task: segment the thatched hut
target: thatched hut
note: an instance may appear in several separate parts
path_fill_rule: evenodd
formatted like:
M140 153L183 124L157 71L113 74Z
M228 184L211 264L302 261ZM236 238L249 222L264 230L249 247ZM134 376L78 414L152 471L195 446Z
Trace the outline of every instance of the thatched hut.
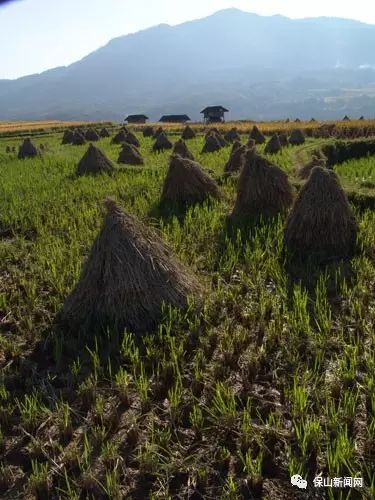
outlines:
M236 128L234 127L233 127L225 133L224 137L225 141L229 143L233 143L236 140L240 141L241 139L241 138Z
M85 139L88 141L93 142L99 141L100 137L96 130L92 128L90 128L86 131L85 135Z
M284 233L284 240L291 257L299 258L304 260L309 257L320 261L336 259L350 256L355 248L357 229L357 224L345 194L339 183L337 176L334 172L318 166L313 169L307 182L301 189L287 220Z
M183 140L188 140L192 139L196 137L196 134L194 130L188 125L183 129L182 136L181 136Z
M84 155L79 162L76 169L76 173L78 176L85 175L96 175L101 173L105 173L110 174L114 171L114 167L112 163L99 148L90 143L88 148Z
M68 129L67 128L64 132L61 144L71 144L73 140L74 134L74 133L72 130Z
M120 129L118 133L112 138L111 143L112 144L121 144L125 142L126 142L126 138L127 132L122 129Z
M93 335L97 333L109 331L122 332L126 329L136 333L142 333L154 330L162 318L162 312L165 305L184 309L188 303L188 298L192 296L199 300L200 286L194 275L172 255L171 251L157 234L132 216L124 212L111 200L107 200L105 204L107 212L103 225L93 245L89 255L83 267L79 281L68 297L57 319L59 324L72 334Z
M160 152L167 149L172 149L173 145L164 132L163 130L157 137L155 142L153 146L153 151L156 152Z
M32 158L37 156L38 154L37 148L35 147L30 138L26 138L23 142L19 148L18 154L18 158L21 159Z
M143 165L144 161L142 156L138 150L134 145L127 143L123 143L118 159L118 163L126 164L131 165Z
M240 145L233 148L229 158L224 168L224 172L227 174L230 174L234 172L240 172L244 164L247 150L248 150L247 145Z
M217 134L213 133L212 133L207 136L205 143L202 150L202 153L211 153L217 151L219 151L222 147L219 141Z
M266 145L265 148L265 153L271 154L275 154L279 152L280 151L282 147L280 142L278 134L274 134L270 139Z
M262 216L266 217L273 216L282 211L286 210L291 204L293 200L293 190L286 173L267 159L261 156L254 149L247 151L244 164L239 177L237 189L237 197L233 211L233 216L246 216L257 217Z
M144 127L143 130L142 135L143 133L143 137L153 137L154 135L154 130L152 126L146 126L148 127Z
M140 147L140 143L135 134L130 131L125 134L126 139L125 139L127 143L131 144L136 147Z
M105 138L110 137L110 134L107 128L105 127L104 127L100 130L99 134L101 138Z
M301 129L294 129L291 133L289 140L289 143L292 145L301 145L305 143L305 136Z
M256 125L254 125L252 130L250 133L249 139L253 139L254 140L256 144L261 144L265 143L266 139L262 132L259 129Z
M172 153L173 154L181 156L181 157L189 159L193 161L196 159L194 157L184 141L185 140L179 139L174 145Z
M75 130L71 143L73 145L84 145L86 142L86 140L82 133L78 130Z
M207 173L203 169L199 163L177 155L172 155L170 160L169 169L165 180L161 197L161 205L170 205L181 206L197 203L201 203L210 197L217 198L221 198L221 194L218 186L215 180Z
M308 179L310 175L312 170L317 166L324 167L326 166L326 160L322 158L318 158L317 156L313 156L311 160L305 165L296 172L298 178L303 179L303 180Z

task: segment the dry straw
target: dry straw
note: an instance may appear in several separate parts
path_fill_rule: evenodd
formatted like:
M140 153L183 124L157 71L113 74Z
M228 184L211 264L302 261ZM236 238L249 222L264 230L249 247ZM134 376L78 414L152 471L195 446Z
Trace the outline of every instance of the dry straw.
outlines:
M221 194L218 186L215 180L207 173L203 169L199 163L190 160L177 155L172 155L170 160L169 169L165 180L161 197L161 205L174 205L178 206L204 202L208 197L221 198Z
M132 216L122 211L113 200L108 199L105 203L107 214L99 234L94 243L87 260L83 267L79 281L67 299L59 315L58 321L73 334L81 333L93 335L97 332L108 328L120 332L126 329L139 333L154 330L160 321L164 304L179 308L186 308L189 296L194 296L199 303L200 286L194 274L175 258L159 236Z
M100 138L100 137L96 130L92 128L90 128L86 131L85 136L86 140L91 142L95 142L99 140Z
M72 145L82 145L86 143L86 140L83 134L78 130L77 129L74 133L72 140Z
M266 139L262 132L259 129L256 125L254 125L249 137L249 139L253 139L254 140L256 144L261 144L265 143Z
M188 140L192 139L196 137L196 133L195 132L191 127L187 125L184 129L182 133L182 139L184 140Z
M291 204L293 200L293 191L286 173L267 159L257 154L255 150L248 150L245 158L245 162L239 177L237 189L237 198L233 211L233 215L237 216L266 217L273 216L282 211L286 210Z
M68 129L66 131L65 129L63 136L61 144L71 144L73 140L74 136L74 134L72 130Z
M126 142L126 136L127 132L122 129L112 138L111 143L114 144L120 144Z
M265 153L271 154L275 154L279 152L280 151L282 147L280 142L279 137L277 134L274 134L270 139L266 145L265 148Z
M100 131L99 135L100 135L101 138L105 138L110 137L110 134L108 130L106 129L108 128L103 127Z
M334 172L319 166L313 169L307 182L301 189L286 223L284 235L285 244L289 251L290 255L304 259L309 258L314 258L318 260L328 260L350 256L354 250L358 228L347 198Z
M182 157L189 159L193 161L195 160L194 156L188 148L184 140L180 139L174 145L172 154L176 154Z
M114 167L112 163L105 155L101 150L92 144L90 144L86 152L77 165L76 174L80 176L83 175L94 175L102 173L111 173L114 171Z
M153 146L153 151L155 152L159 152L168 149L172 149L173 145L164 132L163 130L157 137L155 142Z
M219 151L222 147L218 138L217 134L213 133L210 133L206 138L205 143L202 150L202 153L211 153L217 151Z
M315 156L309 161L309 162L297 171L297 177L304 180L309 178L310 174L313 169L318 166L325 167L326 163L326 162L323 158L319 158Z
M19 147L18 156L19 159L23 159L36 157L38 154L37 148L35 147L30 138L25 138L21 146Z
M123 143L123 145L118 158L118 163L126 164L131 165L143 165L144 161L142 156L136 147L131 144L127 143Z
M154 131L153 127L149 126L145 126L143 130L143 137L153 137L154 135Z
M140 148L140 143L136 136L131 132L130 131L125 134L125 141L130 144L138 148L139 146Z
M240 136L236 128L232 127L229 131L228 130L224 136L225 141L232 143L237 140L238 141L240 141Z
M224 168L224 173L228 174L241 171L242 168L245 162L245 158L247 150L248 150L247 145L242 145L236 141L233 145L231 154Z
M301 129L294 129L291 133L289 140L289 143L292 145L301 145L305 143L305 136Z

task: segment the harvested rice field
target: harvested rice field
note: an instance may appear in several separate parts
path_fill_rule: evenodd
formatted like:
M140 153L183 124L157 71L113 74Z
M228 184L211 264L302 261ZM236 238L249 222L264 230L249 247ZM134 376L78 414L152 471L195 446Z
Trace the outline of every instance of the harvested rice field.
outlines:
M64 132L49 129L29 135L37 153L33 158L17 158L25 134L0 136L0 497L6 499L242 499L375 498L375 148L370 132L374 123L357 123L345 126L340 123L330 136L307 131L322 124L259 124L267 141L245 149L229 169L225 170L233 145L229 144L212 153L202 153L206 131L202 125L192 125L197 137L185 141L194 160L175 155L169 170L172 149L153 150L155 138L143 136L141 127L131 129L139 146L126 131L125 136L134 143L121 156L138 164L117 163L123 146L111 142L119 127L108 123L109 137L99 138L77 168L89 145L61 144ZM266 144L274 132L290 132L299 125L307 136L301 146L283 146L277 154L265 154ZM362 485L333 489L313 487L314 477L362 479ZM244 146L253 124L232 123L223 125L224 133L235 126ZM174 145L181 136L181 126L164 127L168 141ZM298 172L314 158L324 162L303 179ZM298 491L289 481L295 473L308 480L309 488Z

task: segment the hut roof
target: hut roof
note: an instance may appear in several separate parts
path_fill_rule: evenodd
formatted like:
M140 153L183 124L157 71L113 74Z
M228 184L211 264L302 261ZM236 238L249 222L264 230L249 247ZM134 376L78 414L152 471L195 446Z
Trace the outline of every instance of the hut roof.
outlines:
M224 107L220 105L215 105L213 106L208 106L203 109L200 113L206 113L211 111L216 112L229 112L229 110Z
M132 115L128 115L125 119L125 121L131 120L136 119L134 120L141 119L148 120L149 118L149 117L143 114L130 114Z
M183 122L190 121L190 119L188 115L184 114L180 115L164 115L160 118L159 122L172 123L178 123Z
M69 129L66 129L64 132L61 144L68 144L72 143L72 142L74 135L73 131Z

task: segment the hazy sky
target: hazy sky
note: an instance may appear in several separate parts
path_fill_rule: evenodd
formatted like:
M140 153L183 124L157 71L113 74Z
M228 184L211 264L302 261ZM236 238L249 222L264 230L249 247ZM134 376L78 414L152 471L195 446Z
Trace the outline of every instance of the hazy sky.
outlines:
M314 0L310 2L303 0L63 0L18 0L0 6L0 78L15 78L19 76L38 72L57 66L70 64L106 43L114 37L137 31L161 23L176 24L208 15L218 10L230 7L236 7L246 11L266 15L281 14L294 18L318 16L330 16L351 18L375 24L375 0Z

